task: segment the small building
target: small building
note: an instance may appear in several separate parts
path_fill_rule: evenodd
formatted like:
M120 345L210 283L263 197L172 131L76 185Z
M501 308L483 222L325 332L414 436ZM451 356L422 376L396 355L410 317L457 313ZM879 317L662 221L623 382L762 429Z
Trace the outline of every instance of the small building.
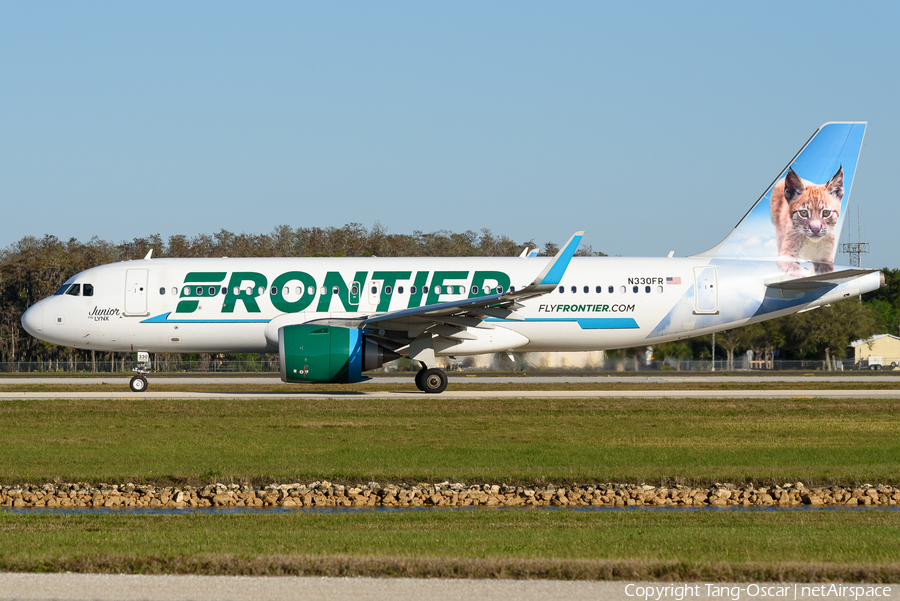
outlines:
M851 347L854 353L854 364L859 365L861 361L868 360L869 357L880 357L883 365L885 369L900 366L900 337L889 334L881 334L872 337L866 340L858 340L851 343Z

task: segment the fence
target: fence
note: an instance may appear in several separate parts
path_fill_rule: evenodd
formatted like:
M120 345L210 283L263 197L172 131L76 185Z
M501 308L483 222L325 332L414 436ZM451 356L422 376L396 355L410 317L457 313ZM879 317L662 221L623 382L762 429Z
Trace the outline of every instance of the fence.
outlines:
M461 367L458 363L450 362L446 365L448 370L472 372L529 373L556 373L563 372L582 375L633 372L754 372L761 373L779 371L811 372L818 371L848 371L857 370L861 367L851 359L832 361L833 370L821 360L786 360L741 362L737 357L731 370L725 360L715 360L715 368L709 359L667 359L663 361L635 362L633 358L623 359L608 358L602 366L561 369L557 368L539 369L528 365L526 361L509 362L503 360L507 355L500 355L490 368ZM153 362L153 373L255 373L276 374L281 372L278 358L247 361L211 360L161 360ZM73 362L56 360L33 362L0 362L0 374L7 373L131 373L134 361L83 361ZM416 370L417 366L406 361L406 365L388 364L374 373L387 373ZM889 371L893 369L889 364L881 368Z
M279 359L273 360L243 361L195 361L173 360L153 362L151 371L159 373L225 373L229 372L244 373L280 373ZM133 361L127 361L123 364L122 360L108 361L97 360L96 362L84 361L0 362L0 373L54 373L58 372L73 373L131 373L132 368L137 364Z

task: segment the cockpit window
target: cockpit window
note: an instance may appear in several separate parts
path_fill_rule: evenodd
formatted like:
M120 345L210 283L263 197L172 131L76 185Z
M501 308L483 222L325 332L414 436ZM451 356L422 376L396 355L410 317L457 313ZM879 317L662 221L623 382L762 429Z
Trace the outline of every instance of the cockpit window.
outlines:
M66 293L67 295L76 296L80 296L81 290L81 284L73 284Z
M64 295L71 285L71 284L66 283L61 286L54 294L55 295Z
M84 296L88 297L93 295L93 285L85 283L84 285L83 283L83 288L82 292Z

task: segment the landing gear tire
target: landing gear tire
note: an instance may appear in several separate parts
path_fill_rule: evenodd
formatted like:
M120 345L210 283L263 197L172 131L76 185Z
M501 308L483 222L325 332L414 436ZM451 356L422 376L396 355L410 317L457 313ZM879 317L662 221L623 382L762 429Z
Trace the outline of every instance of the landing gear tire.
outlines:
M423 376L426 370L427 369L422 369L416 373L415 380L415 384L418 390L425 391L422 381Z
M149 386L147 379L143 376L134 376L130 381L130 387L133 392L145 392Z
M433 368L422 371L421 373L421 389L427 393L441 393L446 389L448 382L447 375L440 369Z

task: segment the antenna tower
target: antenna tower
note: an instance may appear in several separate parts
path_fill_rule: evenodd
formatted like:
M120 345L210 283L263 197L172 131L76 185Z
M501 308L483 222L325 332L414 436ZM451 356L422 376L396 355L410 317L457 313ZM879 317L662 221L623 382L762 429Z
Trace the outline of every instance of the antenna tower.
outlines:
M857 267L861 267L861 254L869 252L869 242L860 242L861 234L861 228L859 218L859 208L858 211L857 219L858 223L858 229L857 242L853 242L841 243L841 252L849 255L850 261L850 266Z

